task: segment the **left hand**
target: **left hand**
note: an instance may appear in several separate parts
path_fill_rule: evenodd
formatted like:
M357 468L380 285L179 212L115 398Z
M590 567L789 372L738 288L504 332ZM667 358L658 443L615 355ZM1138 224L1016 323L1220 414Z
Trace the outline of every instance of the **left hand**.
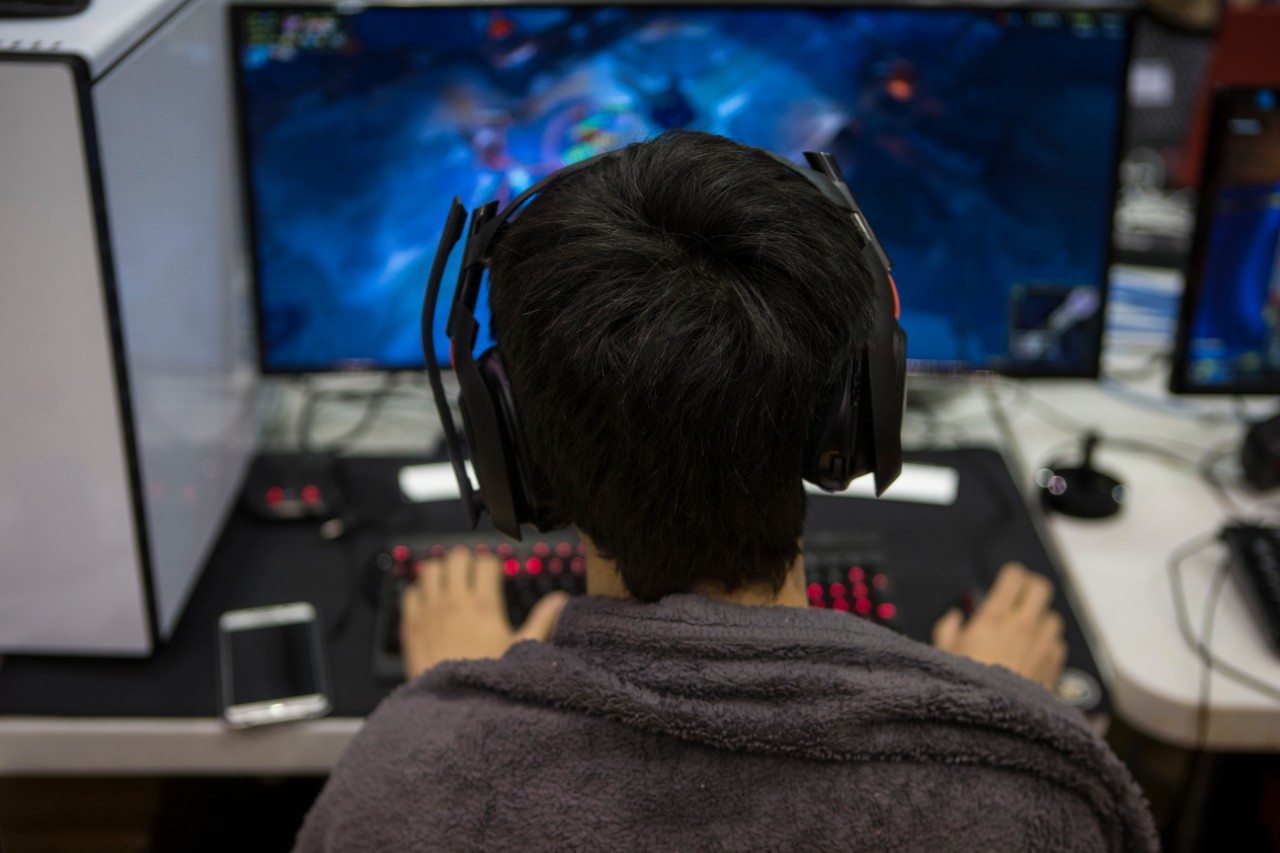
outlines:
M519 631L514 631L507 618L502 589L503 573L499 560L492 555L474 556L465 546L457 546L441 560L427 560L418 578L402 592L400 634L406 679L411 679L445 659L499 658L514 643L525 639L547 640L560 611L569 598L565 593L551 593L537 602Z

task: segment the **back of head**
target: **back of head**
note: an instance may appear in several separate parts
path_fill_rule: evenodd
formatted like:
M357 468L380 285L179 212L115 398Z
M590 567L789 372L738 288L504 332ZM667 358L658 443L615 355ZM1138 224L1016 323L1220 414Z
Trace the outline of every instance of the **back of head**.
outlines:
M862 350L872 325L873 290L846 214L797 172L757 149L697 132L674 132L627 148L552 183L505 228L494 249L489 299L531 458L548 478L557 507L617 563L628 592L645 602L704 584L730 591L759 582L780 589L797 552L806 508L800 465L809 427L844 375L843 365Z

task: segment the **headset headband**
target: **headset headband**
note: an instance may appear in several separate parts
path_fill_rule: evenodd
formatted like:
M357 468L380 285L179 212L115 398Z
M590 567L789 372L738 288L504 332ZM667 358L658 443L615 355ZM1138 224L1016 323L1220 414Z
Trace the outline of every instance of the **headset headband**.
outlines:
M521 522L545 530L568 522L551 516L545 489L527 456L514 402L500 357L492 350L477 359L473 351L479 330L475 309L493 242L501 229L528 201L552 183L616 153L607 152L562 168L534 183L501 209L495 200L474 209L468 224L466 208L454 197L428 280L421 327L428 376L466 513L474 528L482 511L488 510L497 528L519 540ZM806 151L807 169L768 151L773 158L802 175L851 216L859 250L864 253L878 304L870 340L859 358L846 366L825 415L811 428L805 451L803 477L828 491L842 491L855 478L872 472L880 495L901 473L901 425L905 394L905 335L898 323L900 305L890 259L852 195L832 154ZM474 489L466 472L459 433L445 395L436 358L434 320L445 266L465 230L467 237L445 331L460 388L460 403L480 490Z

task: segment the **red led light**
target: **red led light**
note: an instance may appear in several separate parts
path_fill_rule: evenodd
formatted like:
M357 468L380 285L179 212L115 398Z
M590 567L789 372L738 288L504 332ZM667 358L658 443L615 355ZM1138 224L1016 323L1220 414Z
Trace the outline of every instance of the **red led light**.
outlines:
M514 576L518 574L520 566L518 561L514 559L507 559L504 563L504 573L509 576Z
M547 568L550 573L557 575L563 574L565 567L564 560L558 557L554 557L549 560Z
M820 599L823 595L823 588L821 584L815 582L808 585L807 589L809 597L813 599Z
M856 582L851 585L851 593L854 598L862 599L867 597L869 592L867 585L861 582Z
M474 551L477 556L487 556L492 552L489 545L481 543L476 545Z
M850 581L854 583L860 582L864 580L865 574L864 570L860 567L855 567L850 568L848 575Z
M497 552L501 557L506 558L512 557L514 554L514 549L512 545L508 543L502 543L497 546Z
M876 612L879 618L883 620L892 620L896 614L896 606L890 603L882 603L876 608Z
M445 546L438 544L436 544L431 547L430 552L433 558L442 558L446 552Z
M854 603L854 608L857 613L861 615L865 615L870 612L872 605L870 600L866 598L858 598Z
M550 546L545 542L538 542L533 545L532 551L536 558L546 558L550 553Z
M315 505L321 502L321 491L318 486L309 483L302 488L300 494L303 502L309 505Z
M585 543L580 542L576 547L576 551L578 555L585 556L586 550Z
M888 584L888 579L886 575L882 574L876 574L872 580L872 585L878 590L884 590Z
M525 564L525 568L528 573L532 575L537 575L543 570L543 564L542 560L536 557L532 557L527 560Z
M915 89L913 84L910 80L902 78L890 79L886 84L886 89L889 95L896 100L905 102L911 99L914 94Z
M832 608L839 611L847 612L850 606L848 600L841 598L833 601Z
M573 557L570 563L571 571L575 574L582 574L585 570L585 559L581 557Z
M555 552L558 557L566 559L572 556L573 550L573 545L565 540L556 544L555 548Z
M489 24L487 29L489 38L495 40L501 40L511 35L515 30L515 24L509 19L496 12L491 15Z
M391 550L391 555L393 560L397 562L405 562L410 558L411 554L409 547L405 545L396 545Z
M821 609L825 609L825 605L822 599L816 598L811 598L809 601L810 606Z
M833 583L829 588L830 594L835 598L844 598L846 591L844 585L840 583Z
M266 490L265 498L268 505L273 507L279 505L284 499L284 492L282 488L278 487L271 487Z

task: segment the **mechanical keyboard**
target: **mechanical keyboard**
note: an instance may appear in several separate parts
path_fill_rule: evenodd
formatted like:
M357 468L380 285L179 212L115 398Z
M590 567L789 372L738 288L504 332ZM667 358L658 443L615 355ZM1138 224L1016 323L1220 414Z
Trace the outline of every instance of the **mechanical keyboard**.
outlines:
M572 594L585 594L585 547L574 534L567 532L544 534L517 544L498 533L473 532L464 534L429 534L393 539L377 555L374 562L379 574L373 665L375 675L386 680L403 680L399 632L401 591L416 578L425 560L442 557L453 547L464 544L479 553L494 553L504 564L504 598L512 626L521 626L535 602L550 592L562 590ZM902 619L880 536L871 533L823 531L805 538L805 561L809 606L840 611L902 631Z
M1257 623L1273 650L1280 655L1280 528L1246 525L1234 525L1223 528L1222 535L1232 554L1231 566Z

